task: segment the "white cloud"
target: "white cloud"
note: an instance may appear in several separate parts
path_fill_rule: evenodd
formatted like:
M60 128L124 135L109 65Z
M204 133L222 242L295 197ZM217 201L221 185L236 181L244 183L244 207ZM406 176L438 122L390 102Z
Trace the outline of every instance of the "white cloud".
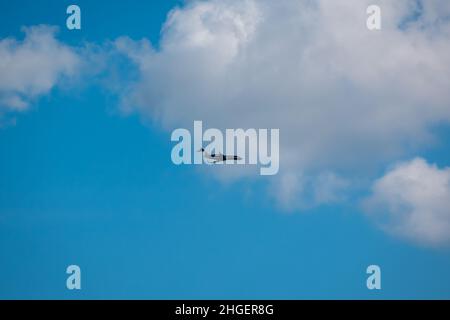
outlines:
M74 50L68 46L61 43L54 37L58 28L41 25L23 29L26 37L22 40L17 40L13 38L0 39L0 116L7 112L17 112L24 111L28 109L32 100L40 96L49 92L64 77L70 77L75 75L80 64L80 58Z
M315 206L318 204L326 204L340 202L346 200L346 193L350 186L350 182L345 179L334 174L334 173L325 171L313 176L302 175L297 172L288 172L289 173L282 174L275 182L272 186L273 193L280 206L285 210L292 211L304 210Z
M382 30L373 32L366 29L366 7L374 1L363 0L329 1L210 0L206 1L191 1L186 5L171 12L163 29L159 47L154 49L148 40L136 41L123 37L116 42L116 47L136 64L140 78L122 92L122 107L128 112L138 112L148 119L159 122L167 129L192 126L193 120L203 120L206 126L222 128L280 128L280 173L272 191L284 205L295 204L304 196L308 186L321 185L322 192L308 192L318 203L342 198L335 194L348 187L348 183L336 183L343 178L370 179L375 169L408 154L413 154L434 139L429 130L435 123L447 123L450 119L450 29L448 0L422 1L421 7L416 0L378 1L382 9ZM319 179L328 173L336 179Z
M188 2L184 7L176 8L170 13L162 30L159 46L155 48L148 40L135 41L124 36L115 41L115 52L110 52L110 43L100 47L70 47L55 39L57 28L46 26L26 27L24 40L0 39L0 126L3 113L25 111L35 99L49 92L65 78L96 73L106 65L113 76L107 86L119 92L123 112L139 112L144 118L159 122L167 130L179 127L190 128L194 120L202 120L207 127L228 128L280 128L280 175L270 178L270 193L286 210L301 210L317 204L344 201L349 190L370 180L377 169L401 157L414 154L435 139L430 130L436 124L448 123L450 119L450 2L446 0L377 0L382 10L382 31L369 31L366 27L366 9L372 0L318 1L284 0L206 0ZM387 231L424 244L437 245L449 242L449 169L441 170L418 159L399 165L374 184L373 194L366 202L366 207ZM256 170L239 167L222 166L213 171L224 181L251 176ZM123 56L137 67L137 79L130 81L134 73L124 75L119 72ZM112 60L121 56L119 61L105 61L107 52Z
M371 196L364 201L364 206L372 218L379 223L382 228L393 234L417 243L429 246L450 245L450 168L440 169L435 165L429 164L421 158L417 158L411 161L399 164L374 183Z

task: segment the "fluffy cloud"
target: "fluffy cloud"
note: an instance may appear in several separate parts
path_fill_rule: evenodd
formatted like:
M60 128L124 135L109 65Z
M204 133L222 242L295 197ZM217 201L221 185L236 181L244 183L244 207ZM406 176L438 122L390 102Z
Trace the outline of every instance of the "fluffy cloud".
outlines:
M389 232L409 240L428 246L450 245L450 168L440 169L435 165L431 165L421 158L417 158L411 161L399 164L374 183L373 188L373 193L364 203L365 208L381 227Z
M337 194L349 186L343 179L370 179L376 170L401 156L413 154L434 138L429 131L432 125L450 121L450 29L448 1L385 0L377 1L382 9L382 31L369 31L366 27L366 7L374 1L364 0L330 1L209 0L188 2L184 7L173 9L163 27L160 45L156 48L147 40L135 41L125 37L116 41L116 48L136 65L139 79L122 91L122 108L127 112L137 112L170 130L176 127L191 127L194 119L203 120L206 126L222 128L280 128L280 174L273 183L273 193L285 206L302 207L303 198L309 193L308 201L325 202L340 198ZM304 191L320 185L317 192Z
M56 39L55 34L58 28L46 26L36 26L28 28L24 28L25 38L21 41L11 38L0 39L0 116L7 112L19 112L28 109L31 101L39 96L48 93L64 77L70 77L75 75L80 64L80 59L75 50L63 44Z
M270 178L271 193L286 210L298 210L318 204L343 201L355 185L366 187L379 168L399 158L415 154L435 139L431 132L434 125L450 122L450 2L446 0L377 0L382 10L382 31L369 31L366 27L366 8L374 2L370 0L318 1L288 0L193 0L171 11L162 30L160 43L155 47L146 39L138 41L125 37L115 40L113 53L109 43L104 45L97 56L85 48L72 48L55 39L56 28L44 26L25 28L25 38L21 41L9 38L0 40L0 121L3 113L27 110L34 99L47 93L63 79L97 68L108 53L111 60L107 61L111 77L107 86L120 94L122 110L127 113L136 112L146 119L160 123L167 130L182 127L190 128L194 120L202 120L207 127L228 128L280 128L280 175ZM372 197L366 201L366 207L386 230L425 244L436 245L448 242L449 220L447 210L449 204L448 169L440 170L419 159L400 165L375 183ZM233 179L254 174L256 170L230 166L215 167L220 179ZM130 61L136 72L117 73L124 61L128 72Z

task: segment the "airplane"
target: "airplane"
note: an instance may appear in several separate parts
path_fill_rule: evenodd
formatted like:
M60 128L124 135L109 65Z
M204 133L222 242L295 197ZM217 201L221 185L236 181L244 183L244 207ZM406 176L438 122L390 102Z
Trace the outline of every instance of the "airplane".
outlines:
M221 153L216 154L214 153L210 154L207 152L206 152L204 148L201 148L201 149L197 151L200 152L204 153L204 157L213 161L209 163L211 163L215 164L219 162L225 162L229 160L235 161L238 160L242 160L242 158L238 156L234 155L224 155Z

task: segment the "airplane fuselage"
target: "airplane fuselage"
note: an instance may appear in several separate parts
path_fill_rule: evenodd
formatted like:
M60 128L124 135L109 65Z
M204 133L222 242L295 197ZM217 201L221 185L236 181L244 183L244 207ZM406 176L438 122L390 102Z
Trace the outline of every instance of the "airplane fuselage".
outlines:
M212 153L214 154L208 154L206 151L204 154L204 157L211 160L215 163L219 162L234 161L240 160L243 159L235 155L224 155L220 153L218 154Z

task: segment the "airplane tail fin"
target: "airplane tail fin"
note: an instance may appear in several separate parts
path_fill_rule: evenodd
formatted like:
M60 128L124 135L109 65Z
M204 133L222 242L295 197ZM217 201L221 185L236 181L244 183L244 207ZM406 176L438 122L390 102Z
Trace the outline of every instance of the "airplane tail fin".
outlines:
M204 148L202 148L198 150L198 152L202 152L206 158L210 158L212 156L207 152L206 152Z

